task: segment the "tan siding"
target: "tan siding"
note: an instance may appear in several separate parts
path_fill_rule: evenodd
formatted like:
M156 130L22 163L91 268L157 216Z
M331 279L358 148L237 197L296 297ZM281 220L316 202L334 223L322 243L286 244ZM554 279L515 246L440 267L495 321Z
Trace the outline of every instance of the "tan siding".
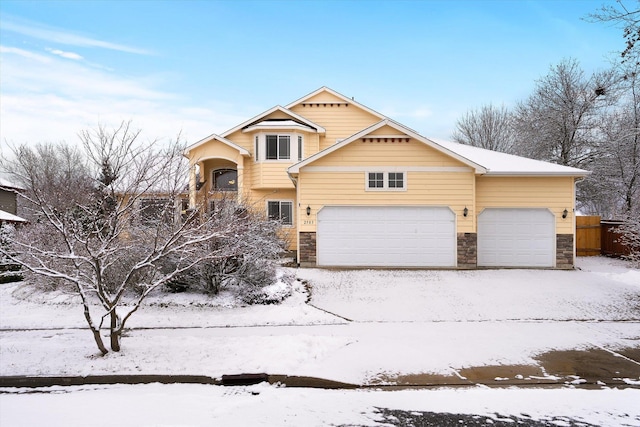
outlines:
M336 143L336 139L344 139L380 121L381 119L353 105L330 105L331 102L344 102L344 101L328 93L321 93L306 101L310 103L317 102L326 102L326 105L304 105L300 104L291 108L292 111L322 126L326 129L326 135L320 140L320 150L324 149Z
M280 188L287 189L293 189L294 186L287 173L287 168L289 167L294 163L284 162L266 162L256 163L251 160L252 166L252 179L251 181L252 189Z
M556 234L573 234L573 220L574 198L573 188L574 182L572 177L477 177L477 210L479 214L484 208L497 207L540 207L549 208L556 217ZM571 213L566 219L562 219L562 212L565 208Z
M252 190L247 196L246 201L252 210L258 213L266 216L267 212L267 201L272 200L293 201L293 226L289 227L283 227L281 231L282 233L282 237L287 241L288 249L291 250L296 250L297 246L297 227L296 227L299 208L296 202L296 194L295 190Z
M452 167L462 167L466 165L430 147L419 141L413 139L408 142L362 142L362 140L353 141L348 145L314 162L309 166L346 166L351 165L370 166L383 165L409 166Z
M462 216L462 211L466 205L469 209L473 205L474 177L473 172L463 173L431 172L407 172L407 191L369 191L365 190L366 182L365 172L309 172L299 174L299 186L305 191L300 196L300 206L305 209L308 204L312 210L311 216L304 215L303 220L299 226L301 231L316 231L316 214L323 205L406 205L447 206L454 210L458 216L458 232L473 232L473 221Z

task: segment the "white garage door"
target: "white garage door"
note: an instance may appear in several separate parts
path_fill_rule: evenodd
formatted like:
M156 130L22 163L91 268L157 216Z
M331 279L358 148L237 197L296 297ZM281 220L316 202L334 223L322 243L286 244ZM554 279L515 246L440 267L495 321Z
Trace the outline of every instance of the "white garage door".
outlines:
M318 214L317 243L317 264L323 266L379 266L402 267L451 267L456 265L455 214L447 207L343 206L331 206L322 208Z
M478 217L478 266L507 267L555 267L555 217L548 209L511 209L489 208L481 212Z

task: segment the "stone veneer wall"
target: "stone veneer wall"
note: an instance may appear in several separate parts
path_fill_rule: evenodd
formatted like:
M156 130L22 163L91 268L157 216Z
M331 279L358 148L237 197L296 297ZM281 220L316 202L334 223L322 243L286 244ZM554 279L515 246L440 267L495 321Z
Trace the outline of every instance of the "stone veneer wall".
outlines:
M300 259L298 260L301 266L311 267L316 265L316 232L299 232L300 255Z
M477 233L457 233L457 264L458 268L477 268Z
M556 268L561 269L570 269L574 268L574 261L573 234L556 234Z

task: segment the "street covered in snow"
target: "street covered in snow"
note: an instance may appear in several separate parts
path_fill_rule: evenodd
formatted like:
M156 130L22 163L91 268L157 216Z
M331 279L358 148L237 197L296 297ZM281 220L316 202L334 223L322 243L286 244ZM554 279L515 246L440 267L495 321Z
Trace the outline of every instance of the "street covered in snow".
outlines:
M0 376L70 376L140 374L203 375L218 378L226 374L261 373L322 378L363 387L355 390L327 390L287 387L282 384L229 387L205 385L132 385L60 387L37 389L43 393L27 393L28 389L5 388L0 396L0 425L94 425L116 422L120 425L373 425L387 419L377 408L483 415L494 422L509 415L562 424L562 416L594 425L640 425L640 360L640 273L618 259L578 258L578 271L523 270L484 270L466 271L285 269L285 274L295 277L293 294L280 305L239 306L224 296L213 298L191 294L154 295L131 319L121 352L99 356L74 297L60 292L36 293L27 284L8 284L0 286ZM95 419L95 408L109 403L123 408L116 418ZM576 360L591 359L591 367L576 366ZM422 389L408 389L403 386L430 386Z

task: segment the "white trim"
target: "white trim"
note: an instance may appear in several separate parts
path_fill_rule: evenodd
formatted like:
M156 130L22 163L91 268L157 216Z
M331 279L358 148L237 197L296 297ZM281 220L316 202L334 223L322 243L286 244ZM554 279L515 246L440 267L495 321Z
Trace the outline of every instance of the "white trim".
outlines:
M307 126L304 126L298 123L293 124L271 125L260 124L251 126L246 128L242 130L242 133L247 133L257 131L264 131L291 130L295 130L310 133L308 132L317 133L316 130Z
M286 228L295 228L297 223L295 217L296 213L294 199L265 199L265 208L268 219L269 217L269 202L279 202L280 213L280 217L282 217L281 206L283 202L287 203L291 203L291 217L290 215L291 224L282 223L282 226Z
M364 172L365 182L365 191L372 192L403 192L407 191L407 175L406 171L390 170L371 169ZM369 173L383 173L383 187L369 187ZM403 183L403 187L395 188L389 187L389 173L400 173L403 177L402 181Z
M236 126L222 133L222 136L225 137L249 125L274 112L279 111L306 124L316 129L318 133L324 134L326 132L325 128L295 113L279 105L276 105L268 110L255 116Z
M471 168L467 167L450 167L428 166L397 166L387 165L385 166L376 166L374 167L389 172L441 172L464 173L469 173L475 171ZM367 172L372 170L372 166L305 166L303 172L310 172L314 173L321 172Z
M246 156L251 156L250 152L244 148L225 138L216 134L212 134L207 137L197 142L186 148L183 154L188 157L191 150L211 141L216 140L234 149L238 150L241 155Z

